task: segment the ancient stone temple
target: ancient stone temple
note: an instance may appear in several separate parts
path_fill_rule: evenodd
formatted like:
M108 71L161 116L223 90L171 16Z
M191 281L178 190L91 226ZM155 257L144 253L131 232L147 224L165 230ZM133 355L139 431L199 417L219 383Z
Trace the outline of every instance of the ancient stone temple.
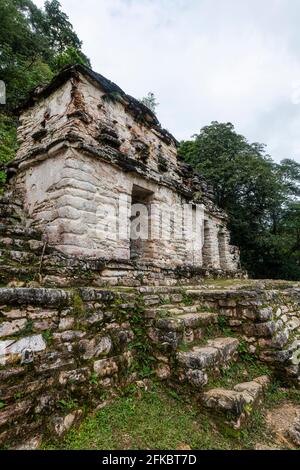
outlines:
M177 156L177 140L159 125L156 117L149 109L103 77L81 66L64 69L46 88L36 90L21 111L18 135L20 145L15 160L7 166L8 181L0 201L0 446L28 449L40 446L43 437L58 439L87 412L102 408L122 387L134 384L151 387L151 379L160 380L188 397L194 394L205 413L209 411L216 423L236 430L245 425L252 412L263 404L265 391L275 378L300 387L300 286L289 282L248 280L240 268L238 250L230 244L225 214L214 205L212 193L206 182ZM216 379L227 373L231 383L217 387Z
M100 75L84 67L77 66L64 70L48 87L36 91L21 111L18 135L20 147L16 157L9 170L13 194L17 194L28 226L41 232L43 242L64 254L86 259L101 259L105 266L101 273L108 283L126 281L129 276L136 279L146 269L149 277L153 272L162 283L180 270L183 278L184 271L202 276L212 274L222 276L239 274L239 251L230 244L226 223L226 215L214 205L210 189L202 178L178 158L176 138L161 127L155 115L143 104L125 93L116 85Z

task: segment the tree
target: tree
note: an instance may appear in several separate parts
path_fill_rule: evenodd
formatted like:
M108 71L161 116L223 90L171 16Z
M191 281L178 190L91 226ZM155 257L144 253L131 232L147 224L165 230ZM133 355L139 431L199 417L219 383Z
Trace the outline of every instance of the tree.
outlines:
M53 66L54 70L60 70L62 66L77 63L90 66L90 61L83 53L81 50L82 44L74 30L72 25L69 21L68 17L61 9L60 3L57 0L45 1L45 16L43 24L43 28L44 34L48 37L50 49L55 53L54 58L51 62Z
M156 109L159 104L156 100L154 93L150 92L149 92L146 97L143 97L140 101L147 107L155 114L156 113Z
M31 89L38 85L48 83L54 73L58 71L61 64L80 62L89 65L89 61L81 50L81 42L78 38L66 14L61 11L59 2L55 0L45 2L45 11L41 10L30 0L0 0L0 79L5 81L7 88L7 102L6 111L10 111L25 99Z
M0 105L0 166L13 158L17 147L16 140L16 130L17 122L12 111L26 99L30 91L38 85L46 85L57 71L66 65L78 63L90 65L88 58L84 55L81 49L82 44L68 19L67 15L61 11L59 2L55 0L45 2L45 9L41 10L30 0L0 0L0 79L6 83L6 105ZM3 170L0 174L0 184L5 177Z
M213 187L215 196L215 202L229 214L229 225L232 235L232 242L241 248L241 259L245 268L255 277L280 277L284 271L285 277L292 278L296 275L292 268L295 264L295 255L289 255L288 270L286 254L282 241L287 227L282 224L287 214L287 208L299 195L300 165L292 160L285 160L278 165L265 152L265 146L258 143L250 144L245 137L237 133L231 123L224 123L212 122L210 126L205 126L192 140L181 143L179 153L202 174L203 174ZM281 269L285 265L285 270Z
M9 161L14 158L15 152L17 148L16 137L17 132L16 131L16 124L12 117L8 116L4 114L0 113L0 165ZM0 193L1 191L1 187L5 180L5 173L0 167Z

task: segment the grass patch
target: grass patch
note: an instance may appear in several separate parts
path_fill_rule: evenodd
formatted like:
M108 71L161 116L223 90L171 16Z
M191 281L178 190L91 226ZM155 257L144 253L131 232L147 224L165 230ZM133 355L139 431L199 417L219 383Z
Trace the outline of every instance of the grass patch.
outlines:
M187 292L183 291L182 292L182 302L184 305L185 306L192 306L194 304L194 300L192 296L188 295Z
M264 428L261 415L255 414L250 425L247 430L236 433L220 432L212 419L205 412L201 412L198 404L191 399L187 400L181 395L157 386L147 392L133 388L129 394L119 397L104 409L85 419L79 429L72 429L60 443L48 442L43 443L43 449L93 449L101 450L150 449L154 450L161 449L175 450L187 445L192 449L242 449L253 448L256 442L263 439Z
M43 448L52 449L110 449L114 450L131 449L176 449L182 445L188 445L193 449L228 448L227 440L221 434L214 430L204 415L200 416L197 409L181 400L179 396L174 396L159 389L117 398L116 401L101 411L86 419L78 430L72 430L60 444L56 445L48 443Z
M212 388L221 388L230 389L239 383L248 382L260 376L265 375L271 375L270 369L266 365L256 362L252 361L250 362L244 362L234 363L227 367L223 367L221 370L221 375L212 382L210 382L209 387Z
M214 288L231 287L229 286L236 287L245 286L254 284L254 281L247 279L205 279L201 284L201 285L208 286Z
M297 405L300 405L300 390L295 387L284 388L280 382L276 380L274 380L267 390L265 399L266 407L271 408L275 407L285 402L292 402Z
M218 313L218 309L214 307L208 306L202 305L204 306L198 305L196 303L197 312L201 313L201 312Z

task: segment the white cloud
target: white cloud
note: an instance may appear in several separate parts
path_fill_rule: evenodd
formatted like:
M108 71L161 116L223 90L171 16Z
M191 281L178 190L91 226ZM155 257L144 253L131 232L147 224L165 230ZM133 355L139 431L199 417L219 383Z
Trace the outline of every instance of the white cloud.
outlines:
M114 81L127 92L137 97L141 97L151 90L155 93L159 102L158 116L161 121L178 139L187 138L212 120L230 121L251 141L267 142L269 152L276 159L292 157L300 161L300 104L297 104L295 86L300 81L300 49L299 24L300 4L298 0L196 0L84 0L61 0L62 7L69 17L84 45L84 50L91 60L94 69ZM40 7L44 1L36 0Z

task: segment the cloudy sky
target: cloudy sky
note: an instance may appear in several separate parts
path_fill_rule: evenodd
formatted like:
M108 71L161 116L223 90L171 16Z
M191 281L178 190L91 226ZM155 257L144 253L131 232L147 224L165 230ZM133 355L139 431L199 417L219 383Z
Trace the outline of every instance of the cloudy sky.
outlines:
M277 160L291 157L300 162L300 36L299 32L300 0L60 0L83 44L84 51L90 58L94 69L115 82L128 93L138 98L153 90L159 102L158 116L163 126L170 130L178 139L186 139L214 120L230 122L251 141L266 142L268 152ZM41 7L44 0L34 0Z

